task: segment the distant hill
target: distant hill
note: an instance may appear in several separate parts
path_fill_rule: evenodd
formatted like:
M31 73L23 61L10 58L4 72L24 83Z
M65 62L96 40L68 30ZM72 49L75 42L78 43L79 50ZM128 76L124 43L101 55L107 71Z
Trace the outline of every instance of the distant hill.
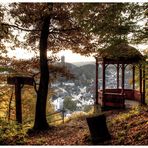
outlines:
M77 62L71 63L79 67L85 65L91 64L95 65L95 62L93 61L89 61L91 62Z
M81 63L83 62L79 63L79 66L76 66L76 64L72 63L73 64L69 63L65 63L66 67L74 74L75 74L76 77L80 79L90 79L88 80L96 78L95 77L95 64L91 64L93 62L88 62L89 64L85 63Z
M87 82L85 81L90 81L95 79L95 64L92 62L86 62L88 63L84 62L80 62L82 63L77 64L79 63L65 63L65 65L72 74L74 74L74 75L76 79L75 79L71 81L76 82L78 80L80 84L83 80L83 83ZM67 83L67 80L63 77L61 77L57 80L62 81L64 82L65 80Z
M87 79L94 79L95 77L95 72L96 74L95 69L95 65L93 64L89 64L85 65L81 66L80 65L79 70L82 71L86 78Z

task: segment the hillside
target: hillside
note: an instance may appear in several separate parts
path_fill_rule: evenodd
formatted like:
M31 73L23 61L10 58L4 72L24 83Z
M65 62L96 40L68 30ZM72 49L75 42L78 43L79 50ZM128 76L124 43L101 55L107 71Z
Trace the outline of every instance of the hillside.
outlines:
M148 134L147 136L148 130L148 106L143 107L139 106L141 107L135 107L129 110L111 111L109 111L105 112L105 113L107 117L107 122L108 128L112 137L112 140L104 142L99 144L104 145L147 145L148 143ZM15 135L15 136L10 138L10 137L0 142L2 144L12 144L39 145L92 145L90 137L88 128L85 117L84 116L78 118L72 119L67 122L64 124L55 127L51 130L40 133L39 133L32 135L25 136L19 135Z
M82 66L92 64L90 65L95 65L95 61L89 61L91 62L87 61L89 62L86 61L84 62L77 62L71 63L79 67Z
M83 64L82 64L78 66L74 64L70 63L65 63L65 65L74 75L75 73L76 78L79 79L90 79L90 80L95 78L95 65L90 63L86 64L87 63Z

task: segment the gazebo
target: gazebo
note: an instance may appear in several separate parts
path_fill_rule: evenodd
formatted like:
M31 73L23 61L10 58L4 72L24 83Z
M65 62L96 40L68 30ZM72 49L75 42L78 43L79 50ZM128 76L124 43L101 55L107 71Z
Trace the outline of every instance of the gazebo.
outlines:
M131 46L126 43L121 43L119 44L113 45L106 49L99 52L96 57L96 98L95 102L96 104L100 104L103 110L105 110L109 108L124 108L125 106L125 99L138 101L142 104L145 104L145 67L143 63L144 63L145 59L143 55L135 48ZM116 82L116 88L106 88L106 69L110 64L114 65L116 68L116 74L115 78ZM125 70L128 65L130 65L132 70L132 78L131 76L132 82L132 88L130 89L126 89L125 86ZM139 75L139 90L135 90L135 68L137 69L138 67ZM101 73L102 76L102 87L101 89L99 88L98 90L98 85L101 81L98 81L98 77ZM100 63L102 65L102 69L100 74L98 66L99 67ZM121 77L120 79L119 75L120 73ZM119 83L121 84L119 88Z

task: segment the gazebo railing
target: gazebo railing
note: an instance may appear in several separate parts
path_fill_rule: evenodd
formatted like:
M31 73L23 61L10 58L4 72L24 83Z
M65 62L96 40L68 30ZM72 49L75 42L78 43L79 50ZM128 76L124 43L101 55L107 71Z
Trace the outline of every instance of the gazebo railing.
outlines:
M103 94L102 90L98 90L98 103L101 105L106 106L117 107L121 107L123 108L125 104L125 99L130 100L135 100L140 101L140 92L136 90L130 89L124 89L124 93L122 93L122 89L105 89L105 91Z

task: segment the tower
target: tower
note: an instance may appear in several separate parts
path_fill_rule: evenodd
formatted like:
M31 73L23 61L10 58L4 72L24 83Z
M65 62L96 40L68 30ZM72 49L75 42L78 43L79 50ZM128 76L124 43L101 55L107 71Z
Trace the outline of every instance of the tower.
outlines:
M65 56L61 56L61 64L64 65L65 63Z

